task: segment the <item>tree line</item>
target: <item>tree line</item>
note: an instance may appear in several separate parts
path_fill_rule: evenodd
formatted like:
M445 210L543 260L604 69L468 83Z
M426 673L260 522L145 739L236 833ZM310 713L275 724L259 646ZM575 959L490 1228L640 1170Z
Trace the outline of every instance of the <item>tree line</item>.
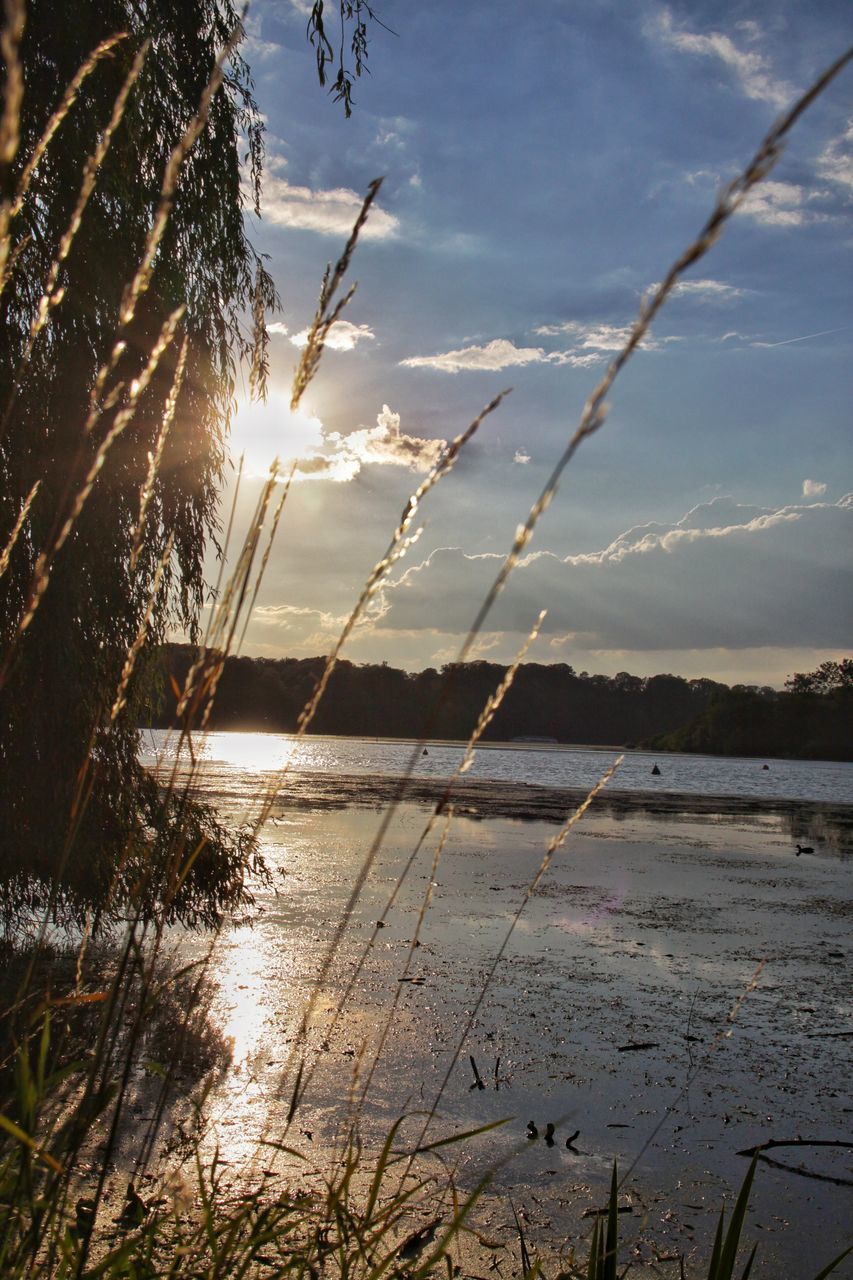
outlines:
M792 676L784 693L767 686L729 686L706 678L689 680L667 673L643 678L623 671L612 677L577 672L568 664L523 664L505 700L484 736L492 741L532 738L595 745L651 746L657 749L728 754L852 758L849 726L853 684L853 660L841 664L825 664L818 672ZM372 737L467 739L486 700L505 675L506 666L481 660L411 673L388 665L339 662L312 726L313 733ZM321 672L325 659L228 657L225 662L209 724L213 729L292 732ZM192 646L169 644L161 649L160 676L148 719L153 728L174 726L177 695L198 652Z
M642 678L623 672L613 677L577 673L567 664L527 664L520 668L513 685L485 735L490 740L531 737L595 744L637 743L651 735L677 729L705 710L715 692L726 688L710 680L688 680L668 674ZM502 664L480 661L409 672L384 664L357 665L344 660L337 665L312 727L312 732L345 735L467 739L489 695L494 692L507 670ZM301 707L308 700L325 659L229 657L225 663L210 723L213 728L294 732ZM150 723L159 728L173 723L176 704L175 688L181 688L197 651L187 645L167 645L162 651L162 670Z
M673 731L656 736L648 745L663 750L746 756L771 756L810 759L853 760L853 660L845 659L840 662L825 662L814 672L793 674L781 692L740 685L715 691L704 711L691 722Z

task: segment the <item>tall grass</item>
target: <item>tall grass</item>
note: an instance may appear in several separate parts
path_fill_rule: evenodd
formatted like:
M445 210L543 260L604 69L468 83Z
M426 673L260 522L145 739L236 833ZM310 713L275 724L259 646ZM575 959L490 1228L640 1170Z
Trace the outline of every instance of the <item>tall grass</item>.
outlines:
M488 1177L462 1192L452 1162L456 1149L494 1126L436 1137L430 1132L452 1071L524 909L575 825L619 765L616 761L552 839L519 902L459 1036L435 1097L412 1125L398 1119L378 1149L364 1149L358 1135L399 1000L399 984L370 1057L359 1065L336 1155L320 1179L289 1134L317 1069L307 1036L318 1004L336 970L341 944L404 791L405 779L385 812L321 959L283 1075L290 1106L281 1132L265 1133L240 1182L203 1140L207 1100L222 1062L222 1047L203 1019L217 934L195 961L176 966L169 953L171 911L207 836L190 824L170 829L168 857L154 864L129 845L111 888L125 915L125 933L106 949L91 918L62 948L49 910L33 921L26 948L9 948L2 1024L7 1032L0 1082L6 1101L0 1120L0 1273L9 1277L184 1276L380 1277L455 1274L453 1261ZM208 723L226 656L241 646L292 481L273 463L241 543L231 551L236 496L225 539L228 563L211 609L204 643L176 700L181 723L173 767L162 776L167 798L189 798L198 780L195 739ZM606 396L686 269L707 253L752 187L767 175L795 121L852 56L840 58L773 129L746 170L726 188L696 240L681 254L636 319L628 340L589 399L564 451L515 538L457 656L463 662L580 445L605 422ZM153 339L141 376L113 420L68 510L38 557L32 586L1 668L5 672L51 585L54 566L96 484L108 477L114 443L133 423L136 407L167 349L180 342L183 308L176 308ZM95 381L87 434L110 403L111 383L126 332L146 289L184 163L205 125L231 47L227 45L212 71L196 114L172 152L162 176L159 202L136 271L125 287L113 349ZM429 493L450 471L486 415L500 408L502 392L453 441L403 509L384 554L364 584L299 718L297 737L307 734L343 648L377 590L417 537L416 518ZM429 881L433 882L454 816L453 791L538 631L540 620L474 726L462 762L438 799L332 1012L332 1034L383 923L423 847L438 833ZM94 154L82 160L79 194L40 300L19 378L60 300L61 272L148 50L134 60ZM327 273L291 393L296 408L318 367L327 335L353 293L343 288L358 238L380 185L372 183L343 255ZM88 76L116 42L95 49L66 90L0 215L0 288L15 288L11 228L26 199L28 184ZM23 84L19 57L23 6L9 0L2 32L7 91L0 123L0 162L15 158ZM139 499L130 569L136 569L153 491L181 385L190 372L183 342ZM614 1168L608 1213L595 1219L585 1260L563 1274L610 1280L618 1268L617 1172ZM124 708L172 550L168 544L150 586L149 602L108 703L112 722ZM726 1230L721 1219L707 1280L731 1280L756 1166L753 1162ZM283 773L258 801L246 847L251 853L284 783ZM0 575L28 527L35 486L21 506L0 557ZM90 782L83 768L63 855L71 857ZM290 1181L286 1190L271 1191L263 1165L278 1158ZM248 855L240 869L247 905L262 863ZM156 1167L156 1141L172 1124L172 1164ZM431 900L427 887L406 962L405 977ZM150 1118L140 1126L131 1109L144 1090ZM523 1273L537 1272L519 1223ZM411 773L423 744L417 744L408 763Z

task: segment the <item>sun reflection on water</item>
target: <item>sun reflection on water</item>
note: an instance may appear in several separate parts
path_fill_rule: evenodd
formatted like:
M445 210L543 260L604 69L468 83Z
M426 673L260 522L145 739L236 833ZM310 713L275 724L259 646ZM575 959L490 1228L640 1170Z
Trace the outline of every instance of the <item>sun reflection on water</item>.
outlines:
M218 985L217 1011L222 1018L220 1028L223 1036L232 1043L232 1070L245 1071L261 1046L269 1014L264 996L268 980L264 942L262 934L247 925L235 930L230 937L216 976Z
M217 1088L212 1119L214 1138L222 1159L237 1164L252 1157L268 1121L268 1111L277 1094L277 1083L286 1051L287 1028L293 1012L288 994L295 956L282 931L275 935L260 922L252 926L237 927L221 942L214 970L217 992L212 1013L223 1036L231 1045L232 1061L224 1079Z

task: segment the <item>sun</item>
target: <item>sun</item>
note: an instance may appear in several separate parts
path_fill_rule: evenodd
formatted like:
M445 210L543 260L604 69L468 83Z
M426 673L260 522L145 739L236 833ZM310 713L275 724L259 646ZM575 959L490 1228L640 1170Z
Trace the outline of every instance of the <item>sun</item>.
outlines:
M288 393L271 388L266 402L240 400L231 425L229 445L231 454L235 462L244 454L244 472L249 477L267 475L273 460L277 458L283 469L287 469L292 462L316 454L323 445L323 427L319 418L301 410L294 412L290 409Z

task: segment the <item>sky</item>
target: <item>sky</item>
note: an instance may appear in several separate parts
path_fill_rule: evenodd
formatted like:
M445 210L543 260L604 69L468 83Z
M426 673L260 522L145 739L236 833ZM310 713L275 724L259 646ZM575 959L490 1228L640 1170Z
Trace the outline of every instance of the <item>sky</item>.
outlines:
M270 393L266 405L252 404L242 383L230 448L246 456L237 517L246 522L272 457L298 467L243 650L252 655L306 657L329 651L410 495L452 440L500 390L513 389L419 510L422 532L376 598L343 653L348 659L418 669L453 661L491 581L648 290L701 229L720 188L746 164L773 121L853 39L853 11L847 3L578 0L376 0L381 25L370 24L369 70L355 85L352 118L317 83L303 0L254 0L245 49L268 128L263 217L249 216L250 237L268 259L283 302L271 325ZM853 69L848 68L799 122L777 167L749 198L710 253L690 270L612 391L603 428L582 444L470 656L509 662L543 607L549 614L528 659L608 674L657 672L779 686L790 673L849 653L853 631L853 474L850 421L853 332ZM371 179L385 177L350 270L358 286L296 415L289 411L289 389L326 263L337 258Z

